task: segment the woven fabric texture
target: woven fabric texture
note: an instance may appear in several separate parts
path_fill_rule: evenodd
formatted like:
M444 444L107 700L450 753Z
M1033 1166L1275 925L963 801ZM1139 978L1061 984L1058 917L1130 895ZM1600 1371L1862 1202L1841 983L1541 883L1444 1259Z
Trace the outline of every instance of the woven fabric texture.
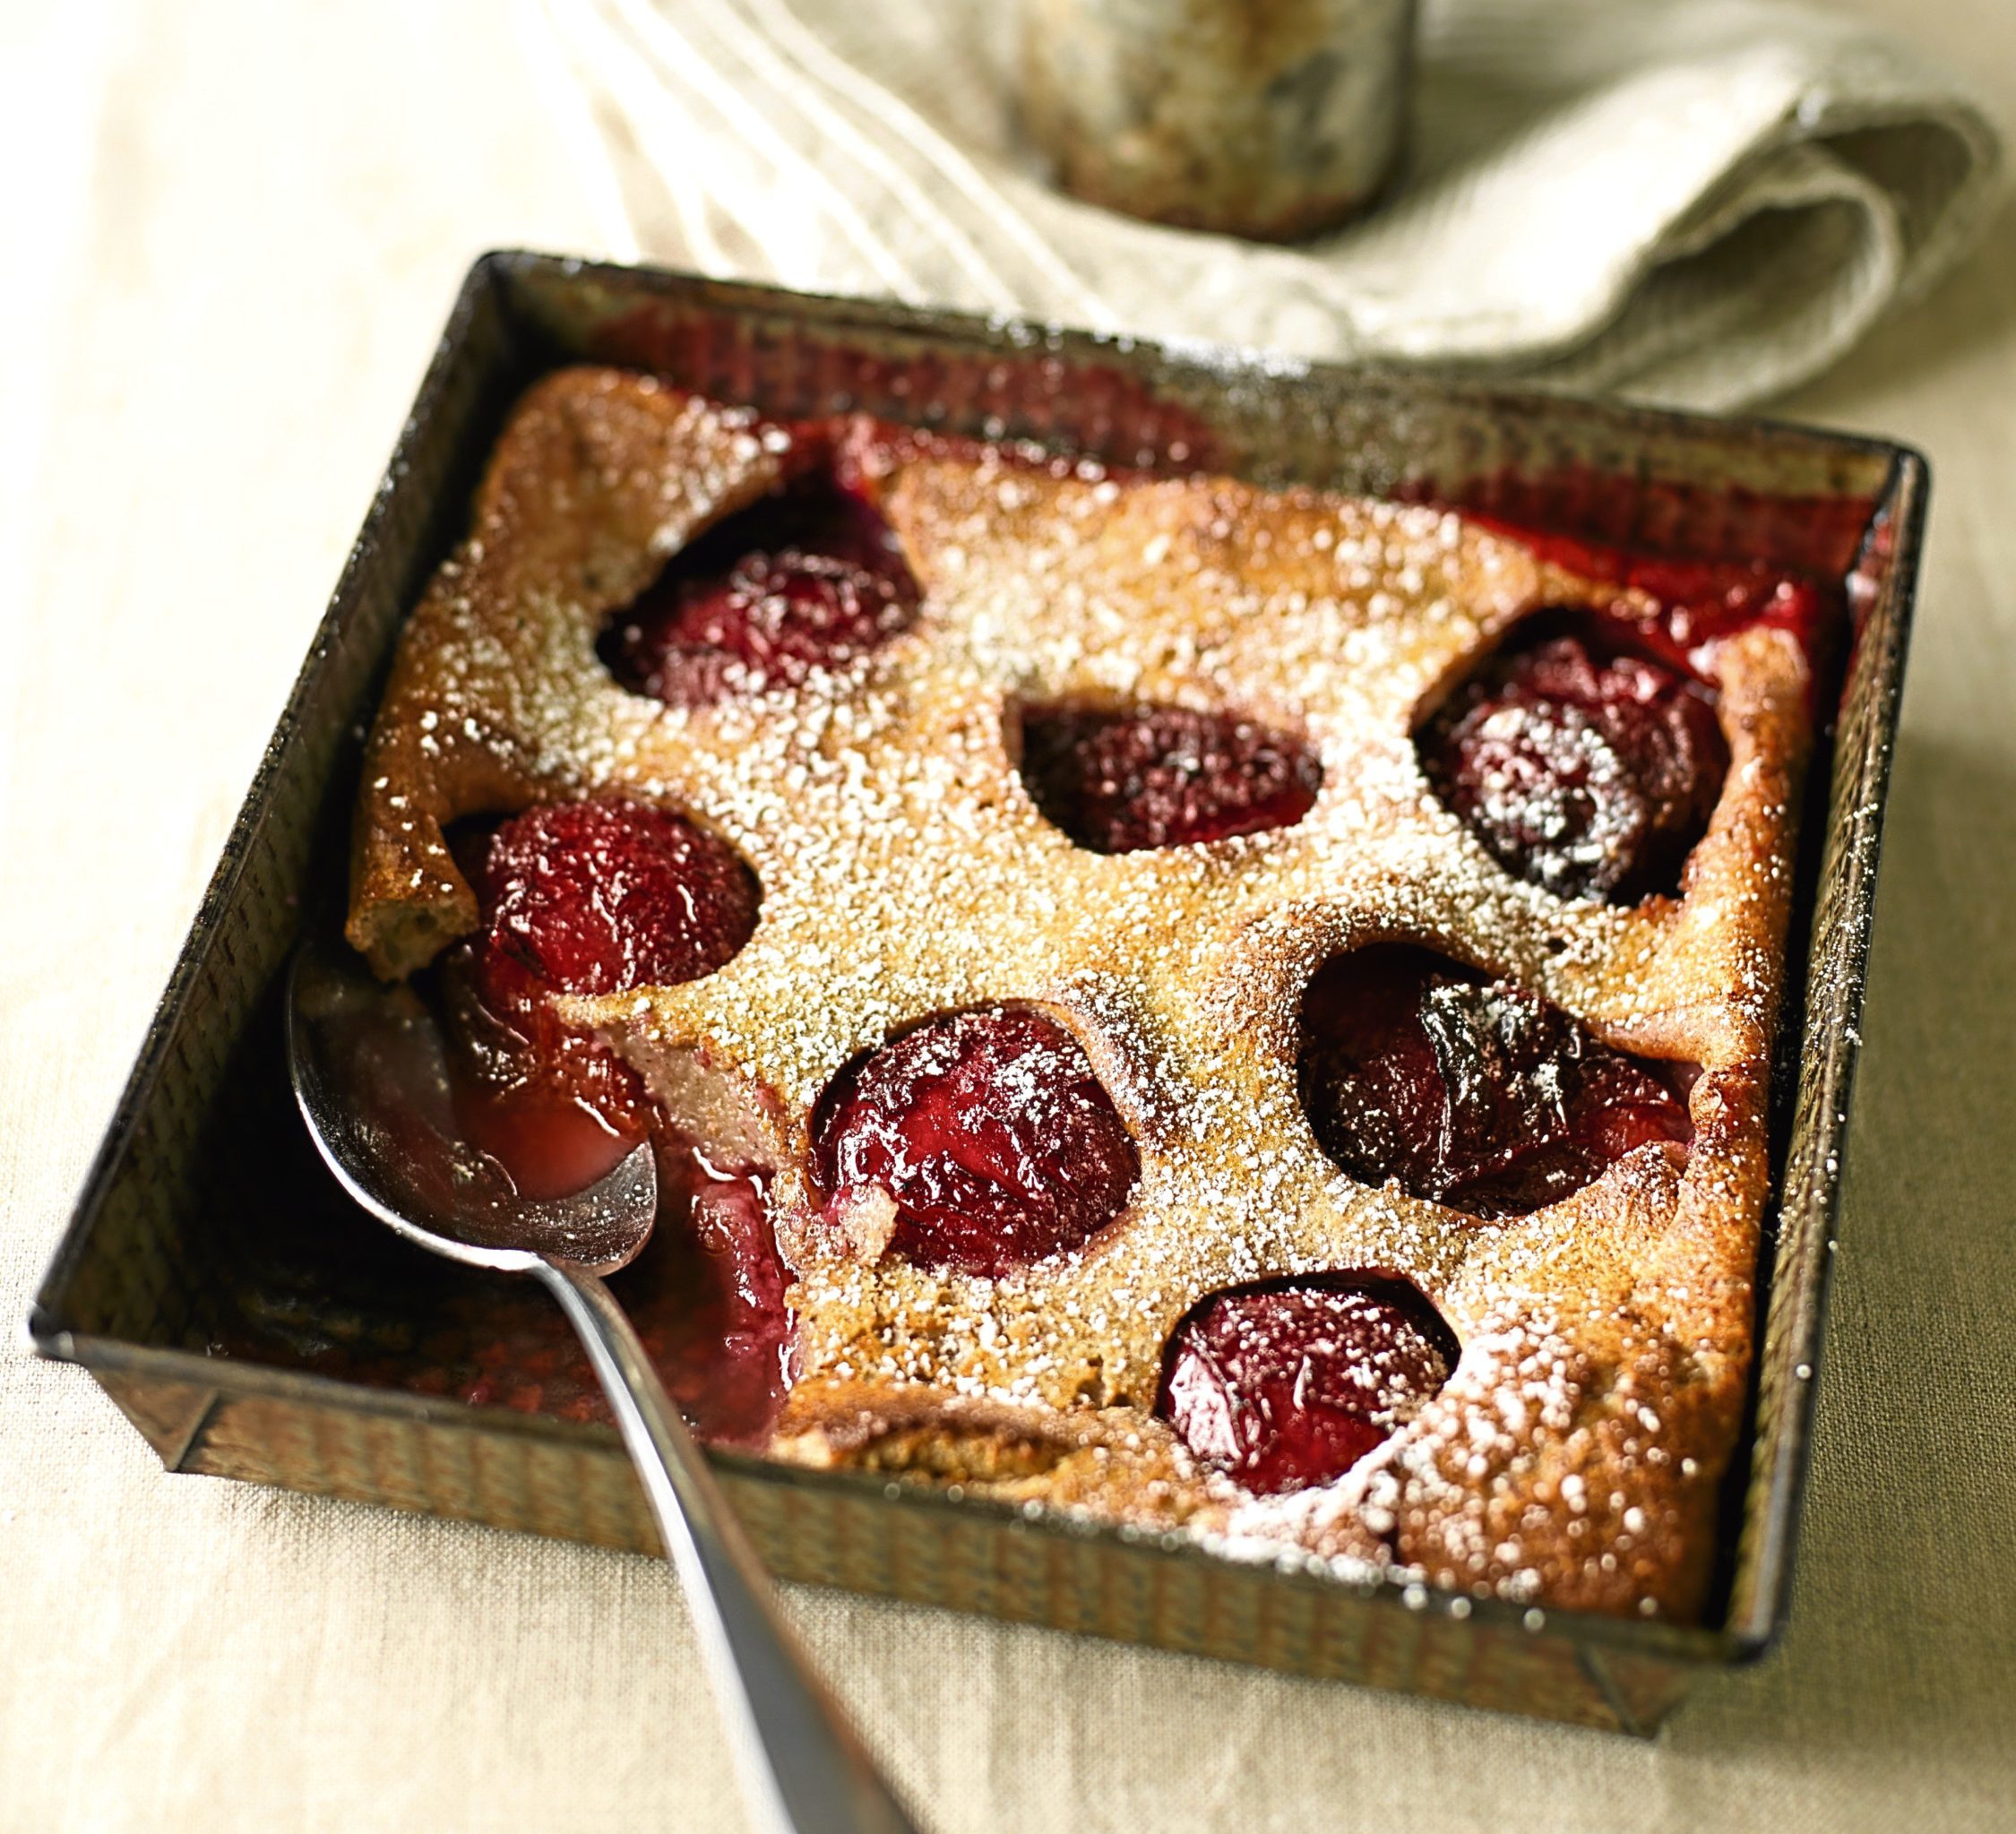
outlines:
M1999 139L1963 84L1902 41L1838 14L1743 0L1426 0L1410 151L1384 208L1341 232L1289 249L1136 222L1059 194L1017 125L1018 8L912 0L525 0L554 73L555 100L618 237L676 265L1154 335L1256 346L1310 357L1391 360L1708 408L1747 403L1821 372L1892 306L1928 286L1977 235L2000 186Z

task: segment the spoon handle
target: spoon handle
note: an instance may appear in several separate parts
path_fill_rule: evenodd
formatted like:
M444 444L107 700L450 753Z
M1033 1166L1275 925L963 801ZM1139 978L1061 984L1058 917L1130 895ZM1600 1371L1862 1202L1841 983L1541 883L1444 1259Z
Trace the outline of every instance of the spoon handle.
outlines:
M565 1261L541 1259L536 1270L571 1321L600 1378L687 1598L744 1776L757 1827L780 1834L918 1834L824 1687L817 1681L770 1597L770 1582L698 1448L616 1299L596 1275Z
M768 1580L690 1432L655 1373L628 1319L599 1278L573 1264L542 1259L536 1270L565 1312L591 1358L683 1584L713 1684L742 1763L754 1823L771 1834L918 1834L776 1612Z

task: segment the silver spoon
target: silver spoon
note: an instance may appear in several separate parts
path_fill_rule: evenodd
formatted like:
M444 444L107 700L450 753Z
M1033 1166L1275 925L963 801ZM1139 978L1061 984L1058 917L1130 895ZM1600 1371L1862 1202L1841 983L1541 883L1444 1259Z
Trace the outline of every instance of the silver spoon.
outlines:
M657 1179L651 1147L642 1144L599 1182L573 1197L541 1202L520 1198L502 1166L460 1138L453 1121L442 1038L433 1018L409 989L380 987L349 954L320 948L309 938L297 952L289 973L285 1028L293 1089L311 1137L335 1177L363 1208L409 1241L469 1266L533 1275L548 1288L579 1334L607 1397L687 1597L713 1685L743 1768L745 1794L758 1827L782 1834L917 1834L774 1608L766 1575L632 1326L600 1278L630 1263L645 1244L655 1219Z

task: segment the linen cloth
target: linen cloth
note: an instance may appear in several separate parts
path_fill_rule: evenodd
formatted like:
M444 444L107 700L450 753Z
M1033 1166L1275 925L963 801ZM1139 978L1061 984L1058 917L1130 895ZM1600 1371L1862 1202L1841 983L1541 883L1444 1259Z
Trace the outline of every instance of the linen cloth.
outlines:
M574 91L556 97L636 250L675 265L1149 335L1253 346L1305 357L1389 360L1714 409L1752 401L1821 372L1888 309L1928 287L1977 234L1999 188L1996 133L1959 82L1903 42L1835 14L1745 0L1426 0L1411 153L1391 194L1361 222L1296 249L1150 225L1076 201L1047 185L1042 159L1019 137L1014 100L1019 7L1006 0L535 0L551 57Z
M76 0L63 8L0 8L0 244L11 255L0 316L0 1320L22 1317L469 260L501 243L603 253L595 209L540 105L532 65L487 0L280 8L252 0ZM1891 816L1847 1196L1793 1620L1783 1647L1757 1668L1704 1685L1656 1745L796 1588L790 1614L935 1834L1943 1834L2006 1830L2015 1795L2016 1233L2008 1153L2016 1099L2016 727L2007 710L2016 653L2016 227L2007 219L1946 286L1782 411L1866 426L1925 444L1940 475ZM84 1374L28 1356L13 1324L0 1338L0 1830L5 1834L464 1834L735 1830L739 1812L676 1586L658 1562L196 1477L169 1477ZM1971 58L2005 119L2016 110L2016 12L2003 0L1857 0L1949 59Z

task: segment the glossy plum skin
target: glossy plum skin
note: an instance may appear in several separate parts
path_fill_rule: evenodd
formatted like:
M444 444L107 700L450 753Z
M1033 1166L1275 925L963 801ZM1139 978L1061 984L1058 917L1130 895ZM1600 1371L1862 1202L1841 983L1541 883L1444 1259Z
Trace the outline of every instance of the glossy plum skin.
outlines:
M1458 1355L1453 1337L1418 1293L1396 1284L1327 1278L1228 1290L1210 1297L1181 1323L1170 1339L1159 1409L1193 1455L1257 1494L1271 1494L1334 1481L1414 1417L1445 1383Z
M1565 631L1513 645L1453 694L1417 738L1424 770L1441 797L1508 871L1559 896L1627 902L1676 888L1684 861L1711 818L1729 762L1727 745L1709 691L1673 664L1615 649L1591 629Z
M610 624L598 646L602 659L624 686L675 706L706 706L735 693L797 686L815 668L839 666L875 648L914 622L922 595L892 534L873 506L823 470L812 470L749 508L728 518L673 557L657 581Z
M926 1020L842 1071L821 1098L812 1124L816 1172L830 1204L849 1204L879 1191L896 1206L889 1251L928 1268L997 1277L1081 1245L1119 1215L1140 1173L1139 1156L1127 1129L1075 1039L1059 1023L1031 1009L999 1007L959 1012Z
M1368 1184L1393 1181L1406 1193L1489 1218L1525 1214L1557 1201L1590 1183L1623 1155L1647 1143L1690 1144L1693 1128L1673 1069L1652 1066L1602 1045L1574 1020L1527 991L1473 973L1424 951L1389 943L1332 958L1312 980L1304 996L1298 1077L1303 1106L1324 1151L1342 1170Z
M478 934L444 960L437 975L457 1117L467 1136L502 1162L523 1193L543 1198L582 1189L647 1138L657 1157L660 1196L651 1241L614 1283L663 1377L705 1435L730 1439L757 1437L782 1401L788 1345L788 1273L775 1247L767 1209L767 1175L752 1167L714 1161L649 1098L635 1074L600 1041L564 1024L552 1006L554 994L602 994L692 979L726 964L754 930L759 892L753 876L727 845L677 815L621 797L534 807L461 849L483 919ZM443 1332L435 1348L466 1399L530 1406L578 1417L605 1417L593 1373L571 1342L552 1337L544 1319L498 1312L498 1334L470 1346L483 1327L474 1316Z
M759 894L754 877L726 843L677 814L616 795L538 806L501 824L480 854L474 884L483 915L480 948L485 992L516 990L527 976L558 992L598 995L636 986L676 984L714 971L733 957L753 931Z
M1199 843L1293 825L1307 814L1321 787L1318 760L1300 741L1237 717L1172 706L1151 706L1116 711L1034 705L1022 711L1021 774L1039 811L1079 846L1105 855Z

